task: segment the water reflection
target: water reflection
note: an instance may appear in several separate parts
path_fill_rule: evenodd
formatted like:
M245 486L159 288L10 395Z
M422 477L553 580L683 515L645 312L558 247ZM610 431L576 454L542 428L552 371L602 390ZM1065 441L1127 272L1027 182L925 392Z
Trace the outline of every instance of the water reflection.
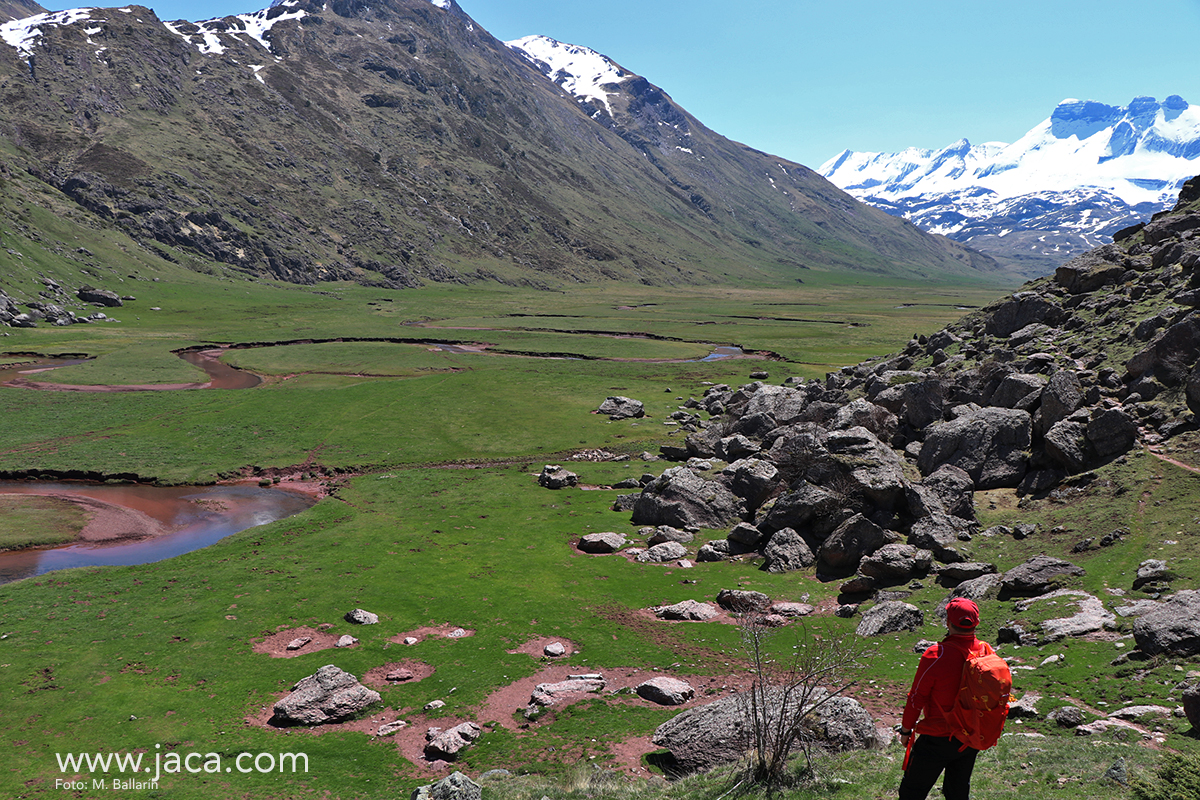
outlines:
M288 517L313 506L315 500L303 495L276 489L253 486L165 487L135 485L94 485L65 483L0 481L0 493L61 496L76 495L139 511L163 524L170 532L150 538L107 544L81 542L54 548L24 550L0 553L0 584L61 569L89 566L110 566L152 563L208 546L233 533Z

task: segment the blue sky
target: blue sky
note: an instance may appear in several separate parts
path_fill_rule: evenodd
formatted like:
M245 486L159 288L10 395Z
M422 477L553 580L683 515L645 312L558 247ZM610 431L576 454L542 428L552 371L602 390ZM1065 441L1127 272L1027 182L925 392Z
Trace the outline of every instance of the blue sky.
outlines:
M892 152L908 146L939 148L965 136L973 142L1013 141L1048 116L1059 101L1074 97L1124 106L1138 94L1164 98L1173 93L1200 104L1200 73L1190 56L1200 35L1200 0L1015 0L989 4L955 0L756 0L739 4L725 0L606 0L596 3L567 0L457 0L465 12L502 41L537 33L595 49L656 84L706 125L729 138L815 168L844 149ZM201 0L187 3L144 0L163 19L199 20L264 8L270 0ZM46 4L59 10L83 4Z

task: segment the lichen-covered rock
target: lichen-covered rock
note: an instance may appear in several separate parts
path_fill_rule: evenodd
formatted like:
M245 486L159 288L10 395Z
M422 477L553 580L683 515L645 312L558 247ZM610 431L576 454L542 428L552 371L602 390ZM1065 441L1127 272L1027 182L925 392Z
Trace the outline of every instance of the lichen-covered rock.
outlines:
M874 606L864 613L856 632L858 636L870 637L907 630L915 630L924 624L924 614L918 607L899 601L885 601Z
M690 684L683 680L664 676L660 676L648 680L635 687L636 694L645 699L660 705L682 705L695 697L695 690Z
M773 533L763 550L764 560L763 569L771 573L783 573L812 566L817 560L805 538L792 528L784 528Z
M424 754L427 759L452 761L456 759L461 751L478 739L482 734L482 727L472 722L465 722L446 730L432 728L426 733L427 742L424 748Z
M1028 412L1018 409L983 408L977 412L934 426L928 430L917 461L921 474L929 475L946 463L962 468L971 478L977 489L984 490L1017 486L1026 473L1032 428L1032 418Z
M381 700L379 693L362 686L354 676L333 665L327 665L320 668L315 674L305 677L295 684L291 693L275 704L272 722L278 725L313 725L341 720L354 714Z
M615 420L644 417L644 404L640 401L622 396L610 396L598 407L598 413L608 415L610 419Z
M558 465L545 465L538 477L538 484L546 488L555 490L578 485L578 475Z
M577 546L580 551L592 554L607 554L615 552L625 545L626 539L624 535L616 532L597 532L582 536Z
M821 562L835 570L854 571L863 557L874 552L884 545L898 539L898 534L884 529L860 514L856 514L841 525L822 543L818 556Z
M716 480L707 480L688 468L680 466L669 469L645 487L634 505L632 520L635 524L650 525L668 525L679 528L725 528L743 519L746 511L744 501L733 494L727 486Z
M1064 560L1044 555L1034 557L1004 573L1001 579L1003 591L1010 596L1033 596L1042 595L1059 588L1066 578L1073 576L1081 576L1086 574L1085 570Z
M1147 654L1156 655L1161 653L1178 656L1189 656L1200 654L1200 590L1185 590L1177 593L1163 602L1160 606L1136 619L1133 628L1134 637L1138 647Z

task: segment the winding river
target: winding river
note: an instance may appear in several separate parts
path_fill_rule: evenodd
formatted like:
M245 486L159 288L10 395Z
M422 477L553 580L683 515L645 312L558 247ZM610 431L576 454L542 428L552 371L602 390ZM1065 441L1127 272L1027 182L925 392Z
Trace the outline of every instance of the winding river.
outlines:
M122 540L118 537L136 532L119 528L108 532L116 538L110 542L77 542L63 546L0 552L0 584L57 570L77 567L128 565L156 562L208 546L231 534L291 516L312 507L316 500L305 495L278 489L244 485L194 487L163 487L133 484L94 484L29 481L0 481L0 494L22 494L89 499L120 510L132 511L129 517L145 519L159 533L142 539ZM141 532L146 526L125 524Z

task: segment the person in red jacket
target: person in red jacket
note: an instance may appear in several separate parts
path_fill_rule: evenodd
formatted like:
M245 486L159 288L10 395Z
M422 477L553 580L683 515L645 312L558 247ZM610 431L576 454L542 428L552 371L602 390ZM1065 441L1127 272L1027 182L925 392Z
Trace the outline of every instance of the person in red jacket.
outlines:
M899 790L899 800L924 800L944 771L943 790L946 800L968 800L970 781L978 750L968 747L953 737L944 713L952 707L960 686L964 664L969 653L984 654L994 652L987 643L976 639L975 630L979 622L979 607L970 599L954 598L946 607L947 636L939 643L928 648L921 657L906 703L899 732L902 744L908 749L913 733L920 734L912 744Z

